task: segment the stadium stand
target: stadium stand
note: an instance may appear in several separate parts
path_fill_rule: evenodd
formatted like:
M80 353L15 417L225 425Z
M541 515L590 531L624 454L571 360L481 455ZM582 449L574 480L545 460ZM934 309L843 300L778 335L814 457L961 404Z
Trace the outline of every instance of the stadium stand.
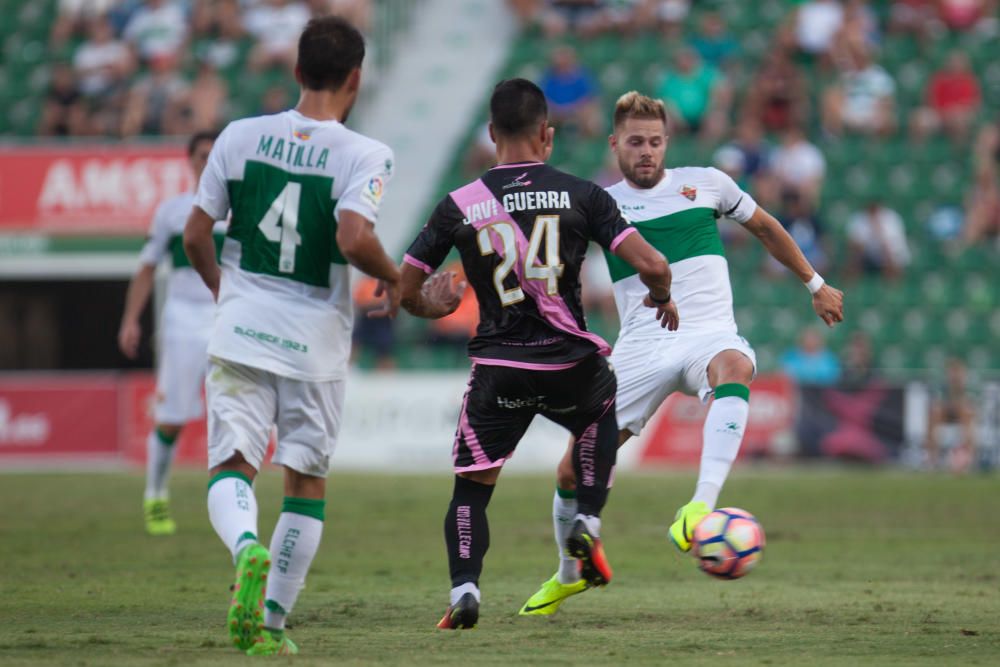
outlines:
M965 54L978 81L982 100L975 127L994 121L986 111L1000 107L1000 63L995 60L997 25L993 3L983 2L984 13L973 22L942 14L935 21L914 27L897 17L895 1L845 2L845 34L854 15L878 65L895 84L895 131L884 136L830 135L822 127L823 95L838 78L838 37L834 37L827 56L795 52L793 71L804 80L808 98L804 127L808 140L819 148L827 163L818 212L831 265L826 277L848 289L848 320L825 336L835 352L855 330L871 334L878 363L888 373L904 377L910 369L939 368L949 355L961 356L975 369L1000 369L1000 348L991 343L1000 333L1000 282L996 278L996 240L963 243L961 223L976 184L975 130L960 143L938 131L915 144L907 134L912 115L925 105L929 81L954 51ZM681 133L671 138L667 165L712 164L719 146L731 140L755 76L771 53L796 37L795 10L814 2L767 0L760 2L607 2L618 13L581 31L564 30L556 37L544 19L532 20L547 2L513 2L526 25L513 45L501 75L541 79L553 47L572 47L582 65L595 75L601 109L609 109L617 95L632 88L656 93L678 50L693 47L705 61L715 63L733 93L727 134L720 139ZM88 38L85 21L63 25L68 2L0 0L0 12L9 18L0 23L0 136L23 141L41 130L46 103L58 99L71 106L82 93L53 92L51 82L61 65L70 65ZM252 76L244 75L256 43L244 12L256 3L219 2L188 2L189 30L177 64L178 85L190 86L209 75L229 94L215 122L288 105L295 94L280 67L265 68ZM762 371L773 370L812 315L798 285L767 268L760 246L727 234L739 329L757 348ZM875 197L902 216L912 259L899 280L849 275L848 221ZM452 367L464 364L464 354L454 346L432 346L427 325L403 317L397 325L397 367ZM595 137L566 128L558 134L552 163L583 176L598 177L607 166L606 125ZM367 2L309 2L310 12L349 6L380 19L369 26L377 65L388 61L396 32L418 3L399 3L400 12L371 12ZM465 150L458 152L430 202L465 181L469 174ZM130 19L143 2L105 2L116 39L124 36ZM141 58L121 86L135 88L156 64ZM484 114L470 121L464 144L469 150L481 136ZM117 135L119 123L89 123L83 133ZM612 339L616 323L596 313L591 326ZM755 196L779 214L781 204L756 191ZM363 352L358 363L371 368L374 357ZM781 143L778 132L766 137L772 148ZM626 13L651 10L630 23Z

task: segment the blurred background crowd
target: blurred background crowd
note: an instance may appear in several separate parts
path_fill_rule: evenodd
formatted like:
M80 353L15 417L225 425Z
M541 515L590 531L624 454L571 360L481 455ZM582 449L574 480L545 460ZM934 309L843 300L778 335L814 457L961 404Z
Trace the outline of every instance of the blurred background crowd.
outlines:
M506 0L520 28L501 75L535 79L546 93L557 135L552 164L607 186L621 177L607 147L612 101L631 88L665 99L672 119L667 165L713 165L729 174L784 224L816 268L846 293L846 324L828 332L815 327L804 288L731 221L720 220L734 286L737 322L756 350L762 372L783 372L804 385L860 384L875 376L899 383L918 377L934 385L934 415L960 425L970 421L976 383L1000 374L1000 111L1000 24L995 0ZM380 12L391 0L65 0L37 2L0 1L6 17L0 30L0 133L9 137L107 137L178 135L219 127L232 118L281 110L295 104L295 86L288 76L298 33L311 16L334 12L351 18L370 38L368 85L374 85L408 12L419 12L420 2L398 3L404 10ZM464 364L464 345L477 323L475 299L470 292L455 316L435 323L357 319L356 362L360 368L455 368ZM494 159L483 112L469 122L465 143L438 187L441 195L489 167ZM590 261L584 293L592 328L613 341L618 321L602 261ZM354 291L360 315L373 306L371 282L359 280Z

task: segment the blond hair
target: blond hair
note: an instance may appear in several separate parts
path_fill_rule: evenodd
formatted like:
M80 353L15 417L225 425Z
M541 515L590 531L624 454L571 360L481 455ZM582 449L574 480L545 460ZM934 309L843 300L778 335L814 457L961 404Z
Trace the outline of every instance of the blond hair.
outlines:
M626 93L619 97L616 103L614 113L614 125L615 129L619 128L624 121L630 118L658 120L662 121L666 129L668 121L666 109L662 100L652 98L633 90Z

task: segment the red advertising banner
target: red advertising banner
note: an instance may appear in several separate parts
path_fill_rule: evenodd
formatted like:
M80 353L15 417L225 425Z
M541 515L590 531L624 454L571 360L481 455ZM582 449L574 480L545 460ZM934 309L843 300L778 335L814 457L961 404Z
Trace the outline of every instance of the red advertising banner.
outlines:
M182 146L139 145L129 146L91 145L54 147L17 147L0 149L0 232L36 232L78 234L100 233L141 234L145 232L157 204L164 199L192 189L194 185Z
M115 375L88 375L77 376L13 376L0 379L0 464L18 459L59 462L68 459L113 459L119 454L118 421L119 380Z
M641 441L643 447L640 457L640 465L668 465L689 466L698 464L702 447L702 428L709 406L700 402L698 398L676 393L668 398L645 429ZM739 456L766 456L775 454L775 443L789 441L793 436L796 396L792 382L785 375L763 375L756 378L751 386L750 416Z

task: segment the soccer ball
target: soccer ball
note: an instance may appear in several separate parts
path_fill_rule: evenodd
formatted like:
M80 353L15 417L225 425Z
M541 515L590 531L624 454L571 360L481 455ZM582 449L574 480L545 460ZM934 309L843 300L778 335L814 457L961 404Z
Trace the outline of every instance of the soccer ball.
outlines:
M739 508L722 508L709 513L696 527L693 534L693 555L698 560L700 569L707 574L722 579L737 579L749 573L760 562L765 544L765 537L762 527L753 515Z

